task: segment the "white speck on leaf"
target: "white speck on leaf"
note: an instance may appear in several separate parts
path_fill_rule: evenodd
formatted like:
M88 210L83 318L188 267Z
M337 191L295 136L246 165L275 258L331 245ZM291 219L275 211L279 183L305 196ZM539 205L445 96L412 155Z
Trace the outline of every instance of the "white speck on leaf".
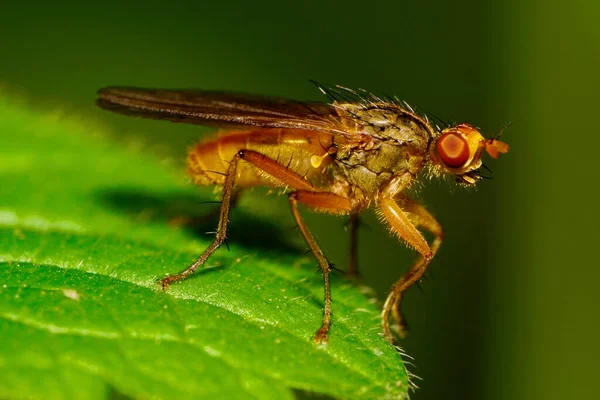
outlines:
M64 296L73 300L79 301L78 300L80 299L80 295L79 294L76 290L70 289L64 289L63 292Z
M215 357L219 357L221 354L221 352L209 346L204 346L203 348L205 352L211 356Z

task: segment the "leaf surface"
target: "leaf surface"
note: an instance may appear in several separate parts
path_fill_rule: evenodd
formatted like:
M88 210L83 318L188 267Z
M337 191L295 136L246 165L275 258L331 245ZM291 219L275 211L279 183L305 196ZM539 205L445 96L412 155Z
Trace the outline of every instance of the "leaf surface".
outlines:
M0 275L0 398L106 399L117 393L135 398L243 398L280 399L293 398L293 388L344 398L405 398L409 387L408 376L399 353L380 336L379 307L366 291L336 276L333 281L334 322L327 347L316 346L311 339L320 324L323 291L321 276L315 272L314 261L281 237L284 230L258 201L244 201L232 217L231 252L221 248L195 276L162 292L155 283L157 278L183 269L200 254L212 238L197 231L214 229L215 220L193 229L180 222L202 216L201 201L215 200L209 189L195 188L185 182L181 169L164 162L139 147L118 145L103 138L97 124L54 113L40 115L1 97L0 105Z

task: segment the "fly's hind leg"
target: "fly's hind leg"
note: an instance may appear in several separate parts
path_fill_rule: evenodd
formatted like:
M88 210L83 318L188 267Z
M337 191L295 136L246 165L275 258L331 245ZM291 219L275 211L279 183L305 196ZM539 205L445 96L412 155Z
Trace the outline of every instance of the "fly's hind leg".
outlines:
M414 265L394 284L390 293L387 298L382 311L382 324L385 337L389 342L393 343L389 320L390 314L394 317L395 327L401 337L407 335L407 327L400 308L404 292L421 278L440 246L443 238L443 231L441 226L426 209L403 196L402 209L394 198L409 182L409 176L400 176L390 183L388 187L381 192L379 203L383 216L389 224L392 231L420 253L420 257ZM418 230L418 226L432 233L435 237L430 247L426 240ZM409 218L407 212L412 214L414 221Z
M235 197L235 180L237 173L238 163L243 160L255 166L274 178L296 189L316 190L312 184L301 176L262 154L255 151L242 149L238 151L230 163L227 170L223 186L223 192L218 226L215 239L198 259L187 268L179 273L174 275L168 276L160 280L163 289L167 289L169 285L174 282L183 280L192 274L207 261L210 256L222 245L226 238L232 202Z
M289 194L289 200L293 215L305 239L316 259L322 272L324 281L324 307L322 325L315 335L314 340L320 344L326 344L328 339L328 334L331 324L332 317L331 306L330 278L331 266L316 241L299 212L298 207L298 203L302 203L317 211L341 215L350 214L358 208L358 203L347 198L328 192L313 192L300 190Z
M218 225L215 239L198 259L193 263L189 267L177 274L168 276L159 281L163 289L167 289L173 282L184 280L206 262L211 255L217 250L226 239L227 233L227 227L229 220L229 215L233 205L237 197L235 187L235 180L238 164L241 159L239 151L230 163L226 173L224 184Z

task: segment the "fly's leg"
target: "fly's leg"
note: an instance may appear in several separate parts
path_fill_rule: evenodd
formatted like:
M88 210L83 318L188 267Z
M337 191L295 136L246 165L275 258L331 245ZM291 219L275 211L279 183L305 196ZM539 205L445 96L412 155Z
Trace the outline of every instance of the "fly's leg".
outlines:
M443 228L435 218L422 206L416 203L412 200L406 197L402 197L402 209L406 212L412 214L414 226L430 232L434 237L431 246L432 259L435 256L441 245L443 238ZM401 303L403 296L403 291L396 295L393 303L391 306L391 311L392 317L395 323L394 327L401 337L406 336L407 330L407 326L406 321L401 312ZM422 269L424 272L427 265L421 266L420 263L424 263L425 259L422 255L409 271L397 282L395 286L400 284L402 280L406 278L411 271L419 271Z
M159 281L163 289L167 289L170 284L177 281L183 280L195 272L198 268L204 264L214 251L218 249L225 240L227 235L227 226L229 222L229 216L235 191L235 178L237 174L237 167L239 162L243 160L255 166L274 178L296 189L301 189L314 191L317 190L310 182L295 172L258 152L250 150L239 150L231 161L227 170L225 180L223 186L223 193L218 226L215 239L198 259L187 268L176 275L167 276Z
M226 238L229 215L239 160L243 160L251 164L279 182L296 190L288 196L293 215L315 257L316 257L324 277L324 288L325 294L323 323L313 339L318 343L326 343L331 320L330 266L322 251L307 227L297 208L297 203L302 203L317 211L343 215L356 213L360 207L360 203L329 192L320 192L310 181L274 160L258 152L244 149L239 151L229 165L224 183L223 197L216 239L195 262L186 269L178 274L161 279L161 284L165 289L172 283L186 278L190 275L206 261L215 250L219 248Z
M351 278L357 278L361 275L358 270L357 259L358 239L359 215L357 214L352 214L349 221L350 227L350 246L349 263L347 273Z
M384 304L382 312L382 325L385 338L391 343L393 343L393 337L390 329L389 316L393 309L398 309L404 292L412 285L420 279L433 257L434 253L423 236L394 199L399 194L408 186L412 179L412 175L408 172L393 179L380 193L378 200L380 210L383 216L388 223L392 232L405 241L421 255L420 259L412 266L410 270L401 277L394 285ZM398 327L401 336L406 335L406 328L402 319L400 311L395 315L399 318Z
M326 192L312 192L301 190L289 194L289 201L293 215L305 239L316 259L322 272L324 281L324 307L322 325L315 335L314 339L317 344L326 344L328 339L328 334L331 324L332 319L331 304L330 279L331 266L316 241L299 212L298 207L298 203L302 203L317 211L326 212L334 214L348 214L357 209L358 203L344 197L339 196L335 194Z
M210 221L219 216L220 216L220 207L215 207L207 213L201 216L190 219L189 225L193 226L196 224L201 224L206 221ZM238 203L240 198L241 190L235 187L231 196L230 203L230 210L234 209Z
M197 269L205 263L215 250L217 250L225 240L227 235L227 226L229 222L229 216L232 206L233 200L238 196L235 196L236 191L234 189L238 163L242 159L239 151L230 163L226 173L224 184L218 225L215 239L198 259L193 263L189 267L177 274L168 276L159 281L163 289L166 289L174 282L186 279L190 275L194 273Z

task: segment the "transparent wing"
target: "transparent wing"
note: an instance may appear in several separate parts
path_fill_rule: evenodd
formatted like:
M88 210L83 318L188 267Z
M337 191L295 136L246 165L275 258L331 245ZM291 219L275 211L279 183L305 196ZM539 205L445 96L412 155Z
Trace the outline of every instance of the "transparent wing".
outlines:
M213 126L253 126L273 128L291 128L324 131L334 131L335 119L330 117L335 115L335 108L327 104L312 102L302 102L272 97L215 91L154 89L127 87L106 87L98 91L97 105L105 109L123 114L147 118L167 120L177 122Z

